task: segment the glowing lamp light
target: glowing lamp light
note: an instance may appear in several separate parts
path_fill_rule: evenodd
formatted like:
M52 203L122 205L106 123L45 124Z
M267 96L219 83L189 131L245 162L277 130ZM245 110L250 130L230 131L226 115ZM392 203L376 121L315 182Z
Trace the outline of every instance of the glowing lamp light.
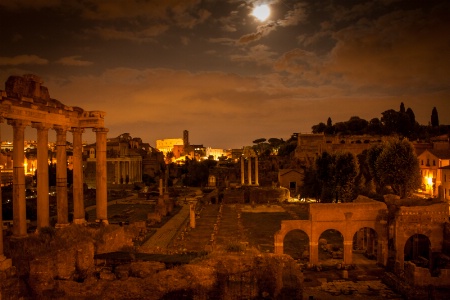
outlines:
M427 181L428 185L432 185L433 183L432 179L434 178L430 177L427 177Z

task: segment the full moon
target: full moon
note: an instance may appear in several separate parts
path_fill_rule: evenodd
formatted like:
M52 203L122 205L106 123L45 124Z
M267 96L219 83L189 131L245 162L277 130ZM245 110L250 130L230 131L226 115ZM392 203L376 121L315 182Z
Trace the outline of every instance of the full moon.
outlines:
M252 10L252 15L256 17L258 20L263 21L264 21L269 17L270 13L270 8L267 6L269 5L262 5L255 7L253 11Z

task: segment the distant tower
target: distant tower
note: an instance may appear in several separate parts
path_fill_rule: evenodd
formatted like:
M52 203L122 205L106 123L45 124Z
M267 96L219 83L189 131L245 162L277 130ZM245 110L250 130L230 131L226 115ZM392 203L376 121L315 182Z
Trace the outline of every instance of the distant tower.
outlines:
M183 133L183 144L185 148L189 147L189 134L188 130L184 130Z

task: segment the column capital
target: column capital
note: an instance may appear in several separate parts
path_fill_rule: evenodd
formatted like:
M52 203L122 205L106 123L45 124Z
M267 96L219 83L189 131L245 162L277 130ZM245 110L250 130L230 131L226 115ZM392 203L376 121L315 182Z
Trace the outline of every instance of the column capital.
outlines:
M68 130L70 131L75 134L77 134L75 133L81 134L85 132L85 129L81 127L73 127L70 129Z
M39 130L48 130L54 127L52 126L54 125L47 123L32 123L31 126L32 127Z
M22 127L24 128L32 124L31 123L30 121L29 121L17 119L8 119L7 122L7 124L17 128L18 127Z
M103 128L103 127L101 128L95 128L91 129L94 131L92 132L99 133L105 133L105 134L110 131L109 130L108 128Z
M57 133L58 134L63 134L67 132L70 128L71 127L67 126L55 125L57 126L53 126L53 128Z

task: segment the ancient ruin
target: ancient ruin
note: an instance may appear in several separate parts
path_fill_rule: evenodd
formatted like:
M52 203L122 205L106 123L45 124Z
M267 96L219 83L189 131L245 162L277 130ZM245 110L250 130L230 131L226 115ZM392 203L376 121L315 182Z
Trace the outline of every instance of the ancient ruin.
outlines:
M10 76L5 84L5 90L1 90L0 111L1 122L6 120L7 124L13 126L13 202L14 208L13 233L14 237L22 237L27 235L25 200L24 155L24 133L25 127L30 126L37 130L38 155L37 176L38 180L37 215L37 225L38 229L49 226L48 147L48 132L51 128L57 132L57 227L63 227L69 224L68 215L67 188L66 149L66 132L72 132L74 149L74 178L73 182L74 198L74 222L79 224L85 222L85 215L83 197L82 150L82 134L86 128L91 128L96 133L97 175L96 185L97 195L97 219L107 224L106 195L106 170L105 166L106 154L106 136L108 129L104 128L104 119L105 113L101 111L85 111L81 108L67 106L57 100L51 98L47 89L40 78L34 75L26 75L22 76ZM0 243L0 259L3 253Z

